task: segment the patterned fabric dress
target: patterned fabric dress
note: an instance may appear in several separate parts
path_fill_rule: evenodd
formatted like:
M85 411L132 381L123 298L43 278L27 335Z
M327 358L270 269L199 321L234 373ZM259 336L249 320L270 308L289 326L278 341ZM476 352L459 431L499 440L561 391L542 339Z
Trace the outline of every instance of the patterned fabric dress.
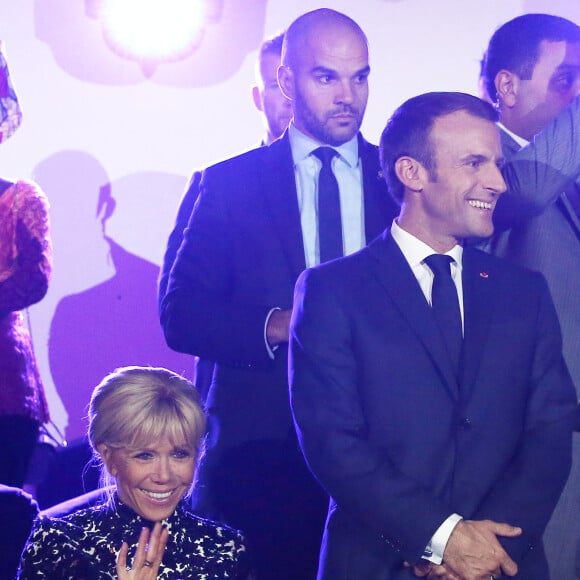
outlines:
M101 580L117 578L115 567L117 556L124 540L129 544L128 564L134 555L141 528L153 526L116 498L113 503L82 510L61 519L43 518L36 521L22 558L19 579L39 578L81 580L96 579ZM186 504L183 500L172 515L163 522L169 532L169 538L158 574L158 579L196 579L203 580L226 579L250 579L243 536L238 532L226 526L205 520L189 512Z
M42 299L47 292L52 262L52 250L49 233L48 202L44 194L36 184L25 181L19 181L6 189L0 196L0 417L10 415L29 417L40 424L49 421L49 414L28 328L22 310Z

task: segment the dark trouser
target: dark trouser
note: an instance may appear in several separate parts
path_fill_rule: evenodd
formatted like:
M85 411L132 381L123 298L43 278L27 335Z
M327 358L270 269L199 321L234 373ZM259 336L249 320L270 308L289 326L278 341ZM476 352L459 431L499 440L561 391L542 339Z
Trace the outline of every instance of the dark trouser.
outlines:
M26 417L14 415L0 416L0 483L10 486L21 488L24 483L30 460L37 441L39 430L39 425L36 421Z
M201 465L199 486L194 495L194 510L204 516L223 521L243 532L255 570L257 580L315 580L320 546L328 505L328 498L308 470L295 441L259 441L247 443L229 450L218 458L210 450Z

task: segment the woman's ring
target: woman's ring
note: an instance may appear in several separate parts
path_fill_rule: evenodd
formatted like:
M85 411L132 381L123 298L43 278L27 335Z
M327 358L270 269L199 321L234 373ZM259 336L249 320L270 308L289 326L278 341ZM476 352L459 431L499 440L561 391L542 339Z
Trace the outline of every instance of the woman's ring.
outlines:
M152 567L153 565L153 563L151 561L145 560L143 564L146 567Z

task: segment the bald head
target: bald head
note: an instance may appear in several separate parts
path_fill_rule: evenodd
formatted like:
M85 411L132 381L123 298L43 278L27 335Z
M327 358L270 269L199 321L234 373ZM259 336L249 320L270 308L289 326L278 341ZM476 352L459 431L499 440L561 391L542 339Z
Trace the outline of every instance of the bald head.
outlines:
M311 39L322 33L327 34L331 31L338 34L347 33L358 35L363 42L367 44L366 36L358 24L349 17L342 13L328 8L321 8L302 15L291 24L285 35L282 50L282 64L292 68L297 66L300 54L306 49Z
M281 89L291 103L295 128L322 145L339 146L354 138L360 128L368 98L368 81L369 69L367 39L358 25L350 18L345 15L330 9L319 9L301 16L291 24L285 35L282 52L282 65L278 71L278 79Z

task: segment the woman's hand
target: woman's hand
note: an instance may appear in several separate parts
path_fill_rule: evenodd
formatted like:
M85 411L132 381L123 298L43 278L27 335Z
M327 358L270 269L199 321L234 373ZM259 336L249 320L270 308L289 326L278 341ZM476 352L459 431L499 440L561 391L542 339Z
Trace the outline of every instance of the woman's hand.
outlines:
M157 578L158 571L168 539L169 534L167 529L162 527L161 523L157 522L151 532L148 528L143 528L139 537L136 553L133 559L133 563L132 567L127 567L128 544L124 542L117 558L116 569L119 580L153 580Z

